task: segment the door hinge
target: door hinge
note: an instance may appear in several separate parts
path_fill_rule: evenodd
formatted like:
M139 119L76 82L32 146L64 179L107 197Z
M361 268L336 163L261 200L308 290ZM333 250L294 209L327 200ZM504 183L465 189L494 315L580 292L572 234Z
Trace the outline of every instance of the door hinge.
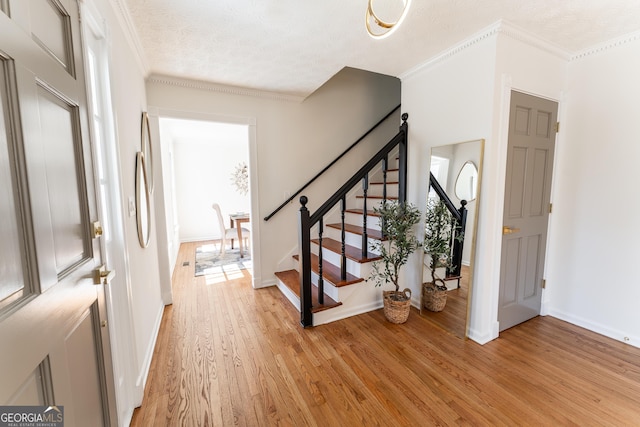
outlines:
M546 279L542 279L542 281L541 285L542 289L545 289L546 287Z
M555 132L558 133L559 133L560 123L558 122L556 122L555 127Z

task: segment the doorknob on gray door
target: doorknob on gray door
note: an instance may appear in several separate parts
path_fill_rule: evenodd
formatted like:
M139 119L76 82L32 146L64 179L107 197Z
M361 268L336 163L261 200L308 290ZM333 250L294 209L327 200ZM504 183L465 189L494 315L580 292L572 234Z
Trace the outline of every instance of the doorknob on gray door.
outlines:
M503 226L503 235L506 235L518 232L520 231L520 228L518 228L507 226Z

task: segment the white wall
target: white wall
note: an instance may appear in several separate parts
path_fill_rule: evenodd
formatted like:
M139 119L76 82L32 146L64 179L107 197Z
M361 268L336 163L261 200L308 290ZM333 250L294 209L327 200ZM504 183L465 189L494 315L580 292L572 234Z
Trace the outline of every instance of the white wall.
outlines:
M549 314L622 341L627 337L630 344L640 347L640 287L635 266L640 258L640 223L637 216L640 211L639 183L640 135L640 33L599 47L570 62L556 164L553 219L550 235L547 287L549 295Z
M110 32L110 67L112 94L119 149L122 191L123 197L122 206L127 207L129 198L135 196L135 154L141 147L141 112L146 110L146 95L143 72L133 48L120 26L115 3L107 0L98 0L94 3L107 22ZM126 247L130 270L130 287L128 291L134 323L133 327L136 344L134 349L126 349L128 358L135 359L136 405L141 404L144 388L144 384L150 363L163 309L159 284L158 251L156 234L152 234L149 246L144 250L138 243L135 217L127 214L125 223ZM155 230L154 207L152 197L152 229ZM155 168L156 174L160 168Z
M259 252L261 259L254 258L254 287L267 286L275 283L274 273L283 260L288 260L290 252L297 247L297 213L299 206L297 200L289 204L268 222L262 219L312 177L400 102L399 79L348 68L342 71L302 102L275 95L263 94L252 96L250 92L230 88L222 89L195 82L178 81L174 79L156 78L147 82L148 102L160 111L177 111L181 117L191 116L201 118L206 116L227 117L229 122L251 123L250 132L254 132L255 144L255 164L250 167L255 176L253 192L256 198L252 203L253 250ZM352 173L354 165L361 165L364 159L397 133L400 122L398 112L375 136L361 143L358 148L320 181L304 192L309 198L309 208L314 211Z

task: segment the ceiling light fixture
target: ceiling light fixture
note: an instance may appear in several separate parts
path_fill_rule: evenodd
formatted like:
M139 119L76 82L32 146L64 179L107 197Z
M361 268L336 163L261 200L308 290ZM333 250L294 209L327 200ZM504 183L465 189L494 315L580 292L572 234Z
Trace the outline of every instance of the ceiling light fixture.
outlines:
M378 15L373 9L373 0L368 0L368 5L365 18L365 23L368 34L373 38L378 39L386 38L394 32L401 24L405 18L412 0L388 0L382 9L383 14L380 16L380 9ZM400 1L402 1L402 9L400 13L400 17L395 21L387 21L386 19L387 14L391 16L398 16L398 10L392 10L394 9L400 9L391 4L395 2L399 4ZM380 18L384 15L384 19Z

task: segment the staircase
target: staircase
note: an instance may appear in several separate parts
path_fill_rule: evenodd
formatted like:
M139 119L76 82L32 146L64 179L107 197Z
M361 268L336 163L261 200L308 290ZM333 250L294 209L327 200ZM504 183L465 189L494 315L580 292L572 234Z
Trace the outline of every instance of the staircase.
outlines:
M373 210L373 206L378 206L387 200L404 202L406 198L407 116L405 112L399 133L374 156L348 181L315 212L311 214L306 206L308 201L304 195L300 198L298 254L293 256L293 264L297 268L276 272L277 285L284 295L300 310L302 327L319 325L377 309L382 307L382 291L366 280L371 270L371 263L379 259L379 255L370 251L371 241L384 239L381 233L378 217ZM389 158L395 159L390 166Z

